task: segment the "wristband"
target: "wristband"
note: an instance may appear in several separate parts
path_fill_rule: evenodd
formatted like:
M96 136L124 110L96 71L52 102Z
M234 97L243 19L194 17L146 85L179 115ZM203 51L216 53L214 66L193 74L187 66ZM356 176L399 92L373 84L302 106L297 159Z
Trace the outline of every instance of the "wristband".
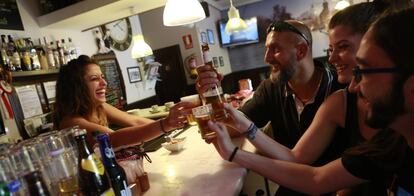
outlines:
M159 120L161 131L162 132L166 134L167 133L164 128L163 121L165 119L161 119Z
M251 140L254 140L256 136L256 132L258 131L258 127L252 122L246 132L243 133L245 133L247 138Z
M235 156L237 151L238 151L239 147L235 147L233 151L228 160L229 162L233 162L231 161L233 160Z

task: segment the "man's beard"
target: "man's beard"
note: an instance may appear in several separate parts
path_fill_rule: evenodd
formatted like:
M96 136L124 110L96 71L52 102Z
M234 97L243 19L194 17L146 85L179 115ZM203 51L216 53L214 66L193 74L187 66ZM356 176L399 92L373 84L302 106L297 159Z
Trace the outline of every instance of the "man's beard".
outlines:
M404 109L404 98L402 90L402 84L394 84L393 91L391 92L391 96L387 103L383 103L379 102L375 103L372 103L371 116L372 117L367 117L366 120L367 125L373 128L378 129L384 128L388 127L391 122L399 115L403 113Z
M271 75L272 80L278 82L286 83L292 78L295 73L295 69L294 67L290 67L290 68L284 70L280 70L276 72L272 72Z

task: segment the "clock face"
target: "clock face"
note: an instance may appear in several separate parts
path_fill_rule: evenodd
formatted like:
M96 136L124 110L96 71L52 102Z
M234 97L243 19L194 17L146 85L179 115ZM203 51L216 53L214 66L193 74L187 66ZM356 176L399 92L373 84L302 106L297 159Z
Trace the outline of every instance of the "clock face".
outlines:
M106 35L109 30L109 35L111 39L110 42L111 42L110 46L114 48L121 51L128 49L131 44L132 40L132 31L131 24L128 18L123 18L125 19L118 20L101 26L104 36Z

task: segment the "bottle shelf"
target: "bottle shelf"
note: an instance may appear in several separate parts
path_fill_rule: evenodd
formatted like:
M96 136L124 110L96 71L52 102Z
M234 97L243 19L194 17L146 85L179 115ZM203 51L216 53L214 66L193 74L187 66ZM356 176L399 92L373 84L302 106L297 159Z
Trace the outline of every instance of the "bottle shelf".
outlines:
M26 71L22 71L12 72L12 76L13 78L20 77L36 76L47 75L53 74L57 74L59 73L59 69L50 69L46 70L42 70Z

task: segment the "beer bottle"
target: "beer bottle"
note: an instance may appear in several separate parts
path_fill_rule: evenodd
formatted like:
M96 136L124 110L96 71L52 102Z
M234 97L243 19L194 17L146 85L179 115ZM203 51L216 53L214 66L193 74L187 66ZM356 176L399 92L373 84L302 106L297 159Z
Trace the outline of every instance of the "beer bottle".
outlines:
M87 196L108 195L114 195L106 175L105 174L105 169L102 163L99 159L93 152L88 145L86 139L86 130L82 129L74 131L74 137L76 141L78 149L78 167L79 183L82 193Z
M202 97L204 98L203 103L204 101L203 105L210 104L212 105L214 118L219 121L224 119L227 115L223 107L223 103L225 102L223 94L223 91L220 84L216 84L215 86L209 89L205 92L204 92ZM205 66L211 66L211 68L213 68L213 64L212 59L209 53L209 48L208 44L203 44L202 46L203 58Z
M10 196L10 193L6 183L1 181L0 182L0 196Z
M130 196L132 195L131 191L128 186L127 181L126 175L122 167L121 167L117 164L113 150L109 141L109 135L105 133L97 136L97 139L99 143L99 147L104 166L106 170L108 175L109 175L112 187L116 196Z
M26 182L28 191L31 196L49 196L50 194L49 190L48 189L40 171L36 170L24 175L24 178Z

